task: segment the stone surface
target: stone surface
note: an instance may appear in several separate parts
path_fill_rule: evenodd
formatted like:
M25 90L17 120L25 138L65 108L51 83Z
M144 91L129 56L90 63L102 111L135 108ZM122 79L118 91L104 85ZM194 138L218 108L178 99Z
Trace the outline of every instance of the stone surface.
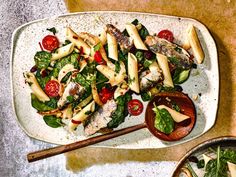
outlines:
M13 112L10 88L10 65L11 35L15 28L27 22L38 19L66 13L66 8L63 1L57 0L44 0L36 1L30 0L26 1L14 0L2 0L0 7L0 44L1 48L0 57L0 133L0 160L0 177L20 177L25 176L50 177L54 176L59 177L71 176L86 177L116 177L133 176L140 177L147 176L169 176L176 162L132 162L132 159L127 159L123 161L106 161L98 162L99 156L92 156L93 153L88 153L86 158L90 159L94 159L96 163L84 166L84 164L76 160L75 165L81 167L76 169L71 166L71 160L67 162L68 171L66 168L66 159L64 155L61 155L29 164L26 159L26 154L30 152L45 148L52 147L52 145L29 138L21 129L17 123ZM170 168L167 170L164 168L167 164ZM104 156L110 156L108 154ZM99 149L94 151L99 151Z

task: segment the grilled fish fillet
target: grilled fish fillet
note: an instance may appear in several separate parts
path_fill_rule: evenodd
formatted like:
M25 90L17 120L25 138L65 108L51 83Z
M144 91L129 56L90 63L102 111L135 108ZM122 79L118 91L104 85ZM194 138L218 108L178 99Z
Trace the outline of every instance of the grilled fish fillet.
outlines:
M107 124L112 120L111 116L113 112L117 109L117 104L113 98L112 100L108 100L101 108L90 117L90 122L85 126L84 131L86 136L87 136L91 135L95 133L102 128L108 127L107 126Z
M160 53L167 56L169 61L173 60L172 61L171 63L173 63L176 67L186 69L190 69L193 63L193 60L190 59L190 56L187 51L182 48L176 44L170 42L164 39L160 38L159 38L156 36L147 36L145 42L150 50L154 53Z

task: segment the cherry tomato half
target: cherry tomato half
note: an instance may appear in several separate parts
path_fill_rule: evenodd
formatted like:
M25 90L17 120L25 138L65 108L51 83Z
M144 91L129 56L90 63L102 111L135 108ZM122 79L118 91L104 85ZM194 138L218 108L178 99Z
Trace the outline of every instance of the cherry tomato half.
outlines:
M104 61L100 52L98 51L96 51L94 55L94 58L97 63L103 65L101 64L106 64L106 61Z
M45 90L46 94L50 97L57 97L59 93L60 85L57 81L53 80L51 80L47 82L45 86Z
M52 51L58 48L59 46L59 42L56 36L52 35L48 35L44 37L42 41L42 44L44 48L45 49L49 51Z
M156 35L160 38L162 38L167 40L171 42L173 42L174 39L173 34L171 31L167 30L163 30L161 31Z
M113 91L105 87L103 87L100 92L99 94L100 98L100 99L102 102L104 104L113 97L114 94Z
M143 110L143 106L142 102L136 99L132 99L134 100L130 100L128 103L128 111L131 115L136 116L141 114Z

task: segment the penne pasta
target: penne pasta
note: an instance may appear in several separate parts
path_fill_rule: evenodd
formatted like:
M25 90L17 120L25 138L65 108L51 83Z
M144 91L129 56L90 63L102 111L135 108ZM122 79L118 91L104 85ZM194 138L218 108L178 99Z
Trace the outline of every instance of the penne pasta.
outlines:
M136 92L137 93L141 92L140 91L139 85L138 72L138 63L136 58L132 53L128 53L128 69L129 85L130 89Z
M189 116L182 114L164 105L163 105L156 106L160 109L164 109L163 108L167 110L170 114L174 120L174 121L178 123L190 118Z
M203 51L199 40L195 29L193 25L190 25L187 31L188 39L188 40L193 52L193 54L198 63L201 64L203 62L204 58L204 53Z
M231 177L236 177L236 164L229 162L227 162L228 167Z
M99 38L101 42L102 45L105 45L107 42L107 35L105 30L103 30L100 35Z
M93 101L90 103L74 116L72 118L70 122L69 123L68 127L70 131L74 131L80 123L81 123L85 120L87 119L90 114L90 113L94 112L95 108L95 102Z
M129 88L128 84L124 81L125 82L120 83L116 89L114 93L114 99L118 98L120 96L125 94L129 89Z
M91 84L92 93L94 101L100 106L104 105L103 104L101 101L97 90L96 83L94 80Z
M157 61L163 73L164 79L163 83L164 85L165 86L170 87L174 87L174 86L171 75L168 63L168 60L166 56L158 53L156 54L157 60Z
M31 89L33 94L41 101L43 102L50 101L50 99L42 89L38 83L38 82L34 74L30 72L26 72L28 73L24 73L24 78L25 76L26 81L29 85Z
M141 38L135 25L131 24L132 23L127 23L125 26L126 29L130 37L133 39L135 47L138 49L143 50L148 50L144 43L143 42Z
M115 82L115 75L116 75L115 71L112 70L112 69L105 65L97 65L96 68L98 71L102 73L105 77L109 79L109 81L113 86Z
M74 70L75 70L74 67L75 66L71 64L67 64L59 71L58 78L58 82L60 83L63 78L70 72Z
M64 57L68 55L73 52L74 48L74 44L72 43L68 44L68 45L58 48L55 53L52 53L51 61L55 61L56 60Z
M117 61L118 61L118 47L117 42L115 37L108 33L107 34L108 51L108 57L113 59Z
M82 47L85 54L90 55L90 49L89 45L84 42L83 39L80 38L71 28L67 27L66 34L66 38L74 44L79 50Z
M80 72L87 66L87 62L84 60L80 60L79 63L80 68L79 72Z

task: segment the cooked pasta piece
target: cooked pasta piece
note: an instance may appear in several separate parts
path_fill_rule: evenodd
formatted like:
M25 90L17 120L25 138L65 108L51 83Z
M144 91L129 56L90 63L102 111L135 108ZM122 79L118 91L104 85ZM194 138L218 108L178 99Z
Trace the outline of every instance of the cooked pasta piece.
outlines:
M41 102L50 101L50 99L42 89L38 83L38 82L34 74L30 72L26 72L25 74L24 72L24 76L26 80L26 81L29 85L31 89L33 94L41 101L43 101Z
M94 101L100 106L104 105L103 104L102 101L101 101L97 90L96 83L94 80L91 84L92 93Z
M162 70L164 78L163 85L164 83L164 86L170 87L174 87L174 86L171 75L170 70L168 64L168 60L166 56L158 53L156 54L157 60L157 61L159 65Z
M80 38L71 28L67 27L66 34L66 38L74 44L79 50L82 47L85 54L90 55L90 49L89 45L84 42L83 39Z
M204 53L202 48L197 34L195 29L193 25L190 25L187 31L188 35L188 40L193 52L193 54L198 63L201 64L203 62L204 58Z
M115 37L108 33L107 34L108 51L108 57L113 59L117 61L118 61L118 47L117 42Z
M137 59L132 53L128 53L128 69L129 85L130 89L136 92L137 93L141 92L140 91L139 85L138 72L138 63Z
M58 48L55 53L52 53L51 61L54 61L61 58L66 56L73 52L74 48L74 44L72 43L68 44L68 45Z
M133 39L135 47L138 49L143 50L148 50L144 43L143 42L141 38L135 25L131 24L132 23L127 23L125 26L128 33L131 38Z
M107 35L105 30L103 30L100 35L99 38L101 42L102 45L105 45L107 42Z
M77 127L80 124L85 120L86 120L91 113L94 112L95 108L95 102L93 101L90 103L74 116L72 118L70 122L69 123L68 127L70 131L74 131Z
M236 177L236 164L229 162L227 162L228 167L231 175L231 177Z
M120 83L116 89L114 93L114 99L118 98L120 96L125 94L129 89L129 88L128 84L124 81L125 82Z

